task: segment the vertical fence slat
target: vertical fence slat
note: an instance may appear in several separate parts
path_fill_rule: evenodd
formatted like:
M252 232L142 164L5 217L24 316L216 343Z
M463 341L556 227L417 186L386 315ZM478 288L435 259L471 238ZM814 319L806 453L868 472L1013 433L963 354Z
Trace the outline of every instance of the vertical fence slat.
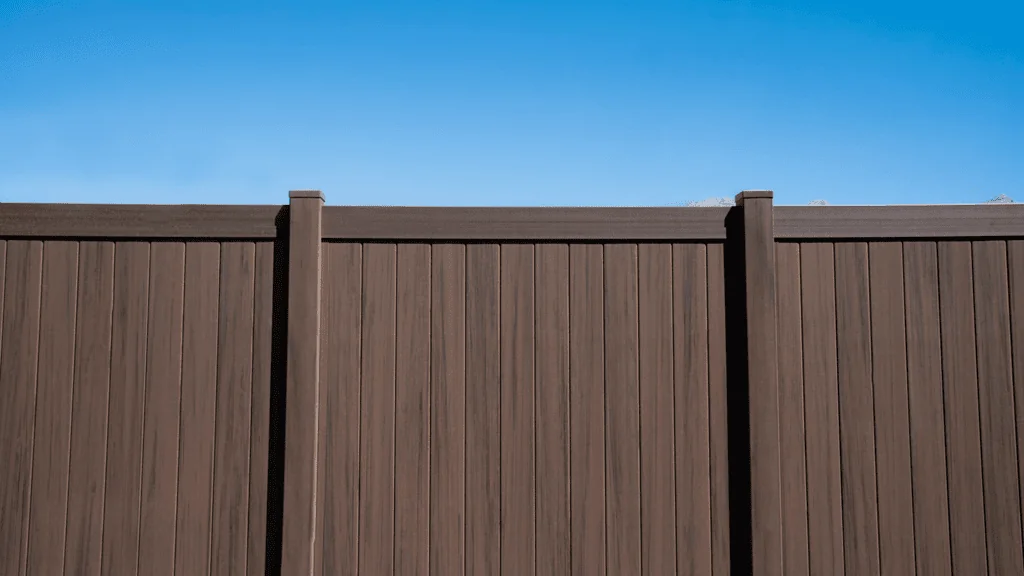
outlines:
M182 357L182 330L184 287L185 245L179 242L158 242L151 245L150 288L151 292L147 333L146 393L144 413L143 459L140 527L139 574L173 575L174 565L176 497L178 484L178 450Z
M210 565L210 549L212 492L216 402L220 267L220 247L218 243L190 243L186 246L183 321L181 395L175 558L175 575L208 574Z
M227 242L222 245L221 266L215 430L211 557L211 574L245 573L247 556L249 450L251 419L252 349L254 299L255 245L249 242Z
M975 327L971 242L943 241L938 246L942 355L946 425L946 438L952 555L955 574L987 574L984 494L983 490Z
M397 248L396 373L395 552L395 573L401 576L425 575L429 570L429 414L430 308L430 246L425 244L399 244ZM473 384L467 388L467 395L484 388L484 384L467 376L467 381ZM471 432L467 437L467 444L475 440ZM471 529L467 529L467 538L473 534ZM467 335L467 347L473 339ZM473 326L467 317L467 327Z
M636 244L606 244L605 250L605 344L607 514L608 572L612 574L641 574L640 439L638 367L637 248Z
M665 574L674 572L676 565L676 484L675 417L673 305L673 269L672 246L668 244L640 244L638 248L638 338L641 474L640 478L642 565L644 572L650 574ZM701 466L683 473L707 474ZM686 389L701 383L679 382L680 387Z
M361 387L360 389L362 320L361 311L362 277L362 245L353 243L324 243L321 349L330 352L321 355L321 380L326 394L323 477L323 498L318 500L318 506L322 507L323 536L317 545L323 563L317 567L317 574L357 574L359 529L358 510Z
M462 575L465 567L465 444L466 440L465 403L466 334L465 330L466 246L457 244L435 244L432 248L431 264L432 268L431 353L431 393L430 534L430 574Z
M710 471L711 480L712 574L729 574L731 570L731 548L729 456L729 421L727 391L728 362L727 357L725 278L725 248L723 244L717 243L707 245L707 259L708 371L708 403Z
M3 518L0 522L0 573L13 575L25 573L28 546L29 512L36 396L42 266L42 241L8 241L4 295L0 374L0 508Z
M904 247L904 300L906 307L906 339L908 396L910 413L914 527L917 573L941 576L951 574L948 495L946 477L945 431L943 402L937 256L935 242L905 242Z
M604 322L603 248L599 245L574 244L570 248L569 263L570 303L570 461L571 567L573 576L604 576L606 568L605 431Z
M535 259L534 246L505 244L501 248L501 420L501 476L502 512L501 564L503 573L528 575L535 573L536 549L535 518L536 491L535 464L536 453L535 422L535 302L534 285Z
M360 420L360 433L359 568L359 574L389 574L393 572L394 516L395 387L396 271L396 246L392 244L367 244L364 249L364 286L362 302L362 386Z
M28 574L59 574L63 572L65 530L67 517L68 472L74 369L74 352L78 270L78 243L73 241L48 241L44 243L36 413L34 459L32 477L28 563ZM0 265L0 280L4 274Z
M1020 496L1021 508L1019 512L1024 518L1024 241L1020 240L1007 241L1007 251L1010 299L1010 317L1015 405L1018 473L1020 480Z
M105 495L104 505L102 574L110 575L130 573L137 570L145 388L147 319L148 315L150 247L148 242L120 242L115 246L114 263L113 332L110 362L110 376Z
M271 432L270 412L272 376L274 369L273 349L274 267L275 245L271 242L262 242L255 245L254 297L254 312L251 413L248 517L247 538L247 574L253 576L266 574L269 453Z
M563 244L539 244L536 248L536 333L536 509L536 554L537 574L565 576L570 575L569 456L569 363L568 246Z
M66 533L64 572L94 576L100 571L102 518L105 471L107 419L113 292L113 268L114 244L109 242L81 242L79 250L78 300L75 341L75 374L73 388L70 461L69 466L68 510Z
M675 504L676 541L672 543L675 548L675 573L686 575L712 574L712 526L709 400L707 247L702 244L677 244L672 247L671 282L672 313L667 318L673 346L674 414Z
M1014 404L1013 371L1011 353L1010 314L1006 242L999 240L973 242L973 264L977 343L978 378L980 401L983 478L985 497L989 568L990 574L1024 574L1021 540L1019 481L1015 460L1017 455Z
M466 366L466 470L466 546L468 574L500 574L501 436L501 365L500 246L495 244L467 245Z
M803 362L802 313L801 304L800 245L795 243L778 243L776 247L777 269L778 361L780 412L780 450L782 481L782 499L784 542L784 573L791 576L809 575L809 559L807 513L807 478Z
M314 570L315 544L317 537L317 459L321 432L319 418L320 301L321 279L321 216L324 199L320 191L292 191L290 195L289 224L289 254L286 399L285 432L284 508L282 532L282 575L310 575Z
M873 381L877 466L877 497L880 569L882 574L912 574L915 570L915 561L911 448L907 379L908 371L906 349L907 344L903 278L904 272L902 245L898 242L871 242L869 246L870 301L872 377Z
M802 315L808 503L809 566L811 574L845 575L841 471L840 467L839 408L837 369L834 251L831 243L807 243L800 246L801 272Z
M736 198L743 211L743 243L746 305L750 430L751 528L753 573L759 576L782 574L783 562L778 385L777 362L777 332L774 237L772 206L772 193L765 191L745 191Z

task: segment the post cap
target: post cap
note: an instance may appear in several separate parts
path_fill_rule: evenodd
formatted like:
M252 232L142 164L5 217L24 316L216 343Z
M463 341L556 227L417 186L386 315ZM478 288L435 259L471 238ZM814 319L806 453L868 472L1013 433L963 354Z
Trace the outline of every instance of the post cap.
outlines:
M770 190L745 190L736 195L735 202L737 206L741 206L745 199L773 199L773 192Z
M320 199L321 201L325 201L323 193L318 190L293 190L289 192L289 199Z

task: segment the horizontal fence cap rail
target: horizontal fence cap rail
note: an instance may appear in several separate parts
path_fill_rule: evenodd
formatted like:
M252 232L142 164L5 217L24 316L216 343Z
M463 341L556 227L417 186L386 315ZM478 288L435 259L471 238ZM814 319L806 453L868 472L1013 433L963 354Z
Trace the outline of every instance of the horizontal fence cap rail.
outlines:
M326 206L323 212L323 234L325 239L390 240L452 240L564 241L675 240L724 240L726 236L725 220L730 208L719 207L707 208L654 207L634 208L590 207L575 208L497 207L384 207Z
M774 211L774 229L776 239L909 238L937 238L1024 237L1024 205L1012 204L979 205L913 205L891 206L775 206Z
M0 203L0 236L9 237L195 238L258 239L275 237L284 207L280 205L161 205Z

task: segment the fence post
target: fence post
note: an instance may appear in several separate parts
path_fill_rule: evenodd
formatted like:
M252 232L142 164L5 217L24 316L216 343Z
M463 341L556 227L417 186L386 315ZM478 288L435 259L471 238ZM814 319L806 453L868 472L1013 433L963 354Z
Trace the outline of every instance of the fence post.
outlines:
M736 196L736 205L742 207L747 356L747 376L749 400L752 574L759 576L781 576L783 572L782 513L781 508L781 452L779 430L779 398L778 391L775 245L773 223L773 193L769 191L745 191Z
M317 463L319 428L320 293L321 279L321 217L324 198L320 191L291 191L290 198L288 243L287 354L286 362L285 411L284 492L282 527L281 573L288 576L311 575L314 570L315 542L318 536L316 518Z

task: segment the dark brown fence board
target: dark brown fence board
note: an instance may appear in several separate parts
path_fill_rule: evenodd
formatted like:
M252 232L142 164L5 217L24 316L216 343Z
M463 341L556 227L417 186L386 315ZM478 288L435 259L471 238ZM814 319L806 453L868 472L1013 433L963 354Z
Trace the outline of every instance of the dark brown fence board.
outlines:
M74 370L75 324L78 290L78 243L64 241L47 241L43 246L42 291L40 301L39 343L35 409L35 431L29 530L28 573L53 574L63 573L64 545L67 515L68 474ZM0 288L0 311L3 307L2 288ZM0 279L5 275L0 263Z
M430 340L430 285L431 271L430 246L425 244L398 244L397 249L396 307L395 424L395 574L410 575L429 573L429 510ZM467 381L474 384L467 388L467 413L470 392L478 392L478 381L467 374ZM474 439L472 434L467 434L467 448ZM467 354L467 371L472 357ZM467 315L467 329L473 324ZM473 338L467 334L467 347ZM473 533L467 528L467 538ZM467 509L467 521L471 517ZM469 504L467 485L467 508ZM467 476L468 483L473 476ZM467 464L472 469L480 469Z
M840 459L838 370L837 366L834 250L831 243L808 243L800 246L803 337L808 501L809 565L811 574L833 574L840 576L845 573L842 487Z
M570 458L571 569L574 576L604 575L606 571L605 411L604 310L604 248L599 245L574 244L570 247L569 264L570 296L569 300L570 336Z
M143 574L172 575L174 568L176 498L178 486L179 430L180 416L185 267L185 245L180 242L155 242L150 246L149 294L146 347L146 389L144 413L142 476L138 571Z
M638 295L638 331L640 435L641 565L646 573L655 574L673 573L676 567L676 499L675 394L673 368L675 358L673 342L673 274L672 244L640 244L638 248ZM692 382L680 382L683 387L692 386Z
M723 244L709 244L707 249L708 313L708 398L710 430L710 442L712 529L712 569L714 574L729 574L731 569L730 512L729 503L730 487L728 449L728 426L727 373L728 369L725 306L725 271L724 248Z
M1015 462L1017 455L1011 344L1006 243L1000 240L974 242L972 248L977 361L982 449L983 479L986 506L985 515L989 571L993 574L1024 574L1021 539L1019 480Z
M729 208L517 208L461 207L335 207L325 207L323 217L324 237L330 239L367 240L429 240L434 241L457 240L463 241L480 240L500 241L519 240L603 241L690 240L721 240L725 238L725 217Z
M612 574L641 574L640 432L639 411L637 309L637 247L633 244L606 244L605 249L605 374L606 400L606 463L608 572Z
M91 575L100 574L102 520L105 475L107 423L111 341L114 269L114 244L109 242L81 242L79 249L78 298L75 337L75 374L73 386L71 447L69 461L68 506L64 561L64 572Z
M908 392L907 383L906 326L903 251L900 242L873 242L868 245L872 376L874 396L875 441L877 480L877 498L880 566L882 574L910 574L915 572L914 517Z
M0 508L3 512L3 520L0 524L0 572L7 574L25 574L28 544L29 514L37 377L42 267L42 241L9 241L7 245L3 315L3 333L0 345L0 433Z
M569 285L568 246L564 244L540 244L535 247L535 298L536 378L535 382L536 450L536 571L538 575L565 576L570 574L569 447Z
M249 242L226 242L222 244L221 263L215 429L211 556L211 573L244 573L247 557L249 447L251 418L252 348L254 301L255 245Z
M780 433L784 550L784 573L788 575L809 575L806 444L805 436L802 318L801 304L800 245L794 243L776 244L776 294L778 314L778 363L780 406Z
M323 484L323 543L317 545L322 555L322 565L317 567L317 574L357 574L359 541L359 468L361 387L362 281L363 253L361 244L324 243L321 336L321 380L326 392L324 469Z
M949 518L941 356L937 248L935 242L908 242L903 244L908 399L910 413L914 527L917 574L947 575L951 573Z
M102 574L123 574L137 569L146 363L146 345L150 247L148 242L119 242L114 247L113 317L111 347L105 495L104 500Z
M362 309L362 385L360 418L359 573L364 574L387 574L393 572L394 526L395 377L396 283L396 246L392 244L369 244L364 247L364 265Z
M1018 474L1020 479L1024 480L1024 241L1020 240L1007 241L1007 253L1010 296L1010 320L1012 349L1017 445ZM1021 514L1024 518L1024 481L1020 485Z
M246 571L250 576L262 575L267 572L267 539L268 483L271 424L270 406L271 402L272 373L275 363L273 355L273 327L275 247L273 242L259 242L255 246L254 298L252 381L249 454L247 552Z
M501 548L502 573L534 574L536 566L536 488L535 327L535 251L533 245L504 244L501 248L501 375L501 459L502 529Z
M709 400L707 247L702 244L677 244L672 247L671 278L665 285L671 284L671 314L665 314L669 332L657 336L671 342L674 356L672 364L674 432L674 528L676 532L674 546L675 574L712 574L712 534ZM664 506L663 502L655 502L656 506Z
M466 436L466 573L471 574L485 574L500 573L501 555L501 376L501 359L500 246L496 244L479 244L466 246Z
M781 239L841 239L845 238L880 239L964 237L968 238L1024 236L1024 205L966 205L876 206L841 206L775 207L775 237Z
M465 314L466 310L466 249L464 245L432 245L431 314L431 423L430 504L431 516L430 539L430 573L458 575L463 574L465 565L465 456L466 426L465 422L466 350Z
M938 243L939 282L947 457L953 572L957 574L987 574L985 519L986 504L983 489L976 348L971 242L956 241Z
M182 375L175 558L175 574L200 574L209 570L210 562L211 517L217 381L217 357L220 268L220 246L216 243L190 243L186 246L182 358Z
M868 271L868 248L865 242L835 244L835 271L837 326L837 349L839 396L841 470L843 483L843 514L846 572L850 574L879 574L878 510L874 408L872 379L871 328Z
M271 239L277 235L276 222L282 207L271 205L242 206L190 205L131 205L0 203L0 229L6 237L22 237L123 238L232 238Z

